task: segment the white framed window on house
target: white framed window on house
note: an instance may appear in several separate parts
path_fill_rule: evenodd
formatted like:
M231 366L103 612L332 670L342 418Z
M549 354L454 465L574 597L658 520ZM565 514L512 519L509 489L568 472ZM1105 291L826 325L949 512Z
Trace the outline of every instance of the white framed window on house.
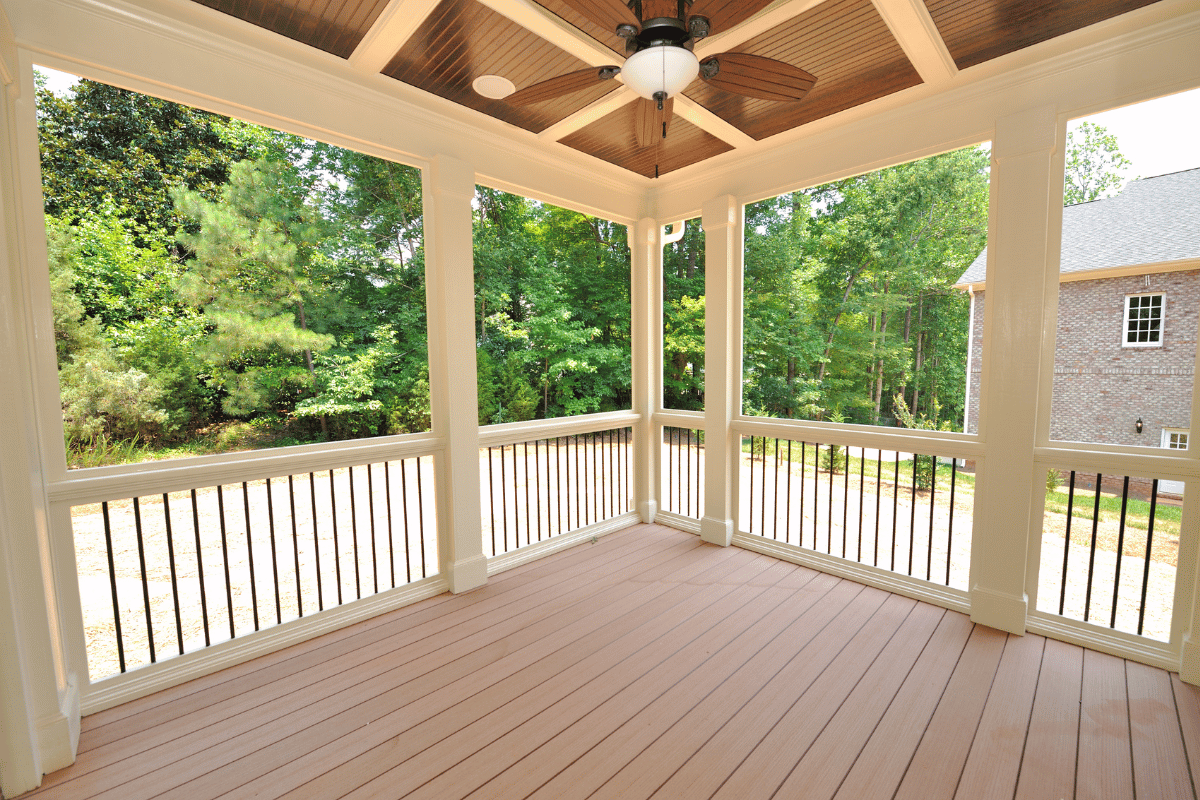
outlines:
M1157 347L1162 345L1162 330L1165 306L1165 295L1161 293L1126 295L1122 347Z
M1168 449L1188 450L1188 445L1189 431L1185 429L1176 429L1164 428L1162 432L1161 447Z

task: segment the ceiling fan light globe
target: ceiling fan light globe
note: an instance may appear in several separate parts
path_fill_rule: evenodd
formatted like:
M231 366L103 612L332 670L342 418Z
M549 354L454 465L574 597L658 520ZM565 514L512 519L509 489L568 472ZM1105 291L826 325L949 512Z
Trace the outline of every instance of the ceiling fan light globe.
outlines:
M692 52L676 45L655 45L641 50L631 55L622 66L620 75L625 84L643 98L654 99L656 94L661 93L668 97L673 96L688 86L697 77L699 70L698 60Z

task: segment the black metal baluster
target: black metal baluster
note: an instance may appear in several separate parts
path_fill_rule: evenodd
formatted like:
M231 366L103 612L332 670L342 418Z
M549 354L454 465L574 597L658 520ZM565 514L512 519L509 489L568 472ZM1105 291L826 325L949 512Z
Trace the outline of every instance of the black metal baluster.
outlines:
M1146 543L1146 551L1143 573L1143 583L1139 608L1138 626L1137 631L1138 635L1142 635L1150 570L1153 536L1159 480L1153 478Z
M301 573L298 544L298 525L296 516L294 490L294 481L293 476L289 474L288 478L289 500L289 508L292 526L292 536L294 555L294 570L296 589L298 617L303 617L302 588L300 571Z
M820 470L819 461L821 446L820 442L814 442L814 479L813 498L814 504L813 535L813 549L819 551L818 540L819 518L819 480Z
M1085 606L1084 621L1089 621L1090 613L1090 603L1094 571L1094 563L1100 513L1100 504L1102 481L1102 473L1097 473L1095 488L1095 494L1093 514L1093 521L1085 598Z
M915 519L916 503L915 499L917 479L917 467L919 456L915 452L911 454L913 467L910 489L910 521L909 544L908 566L907 575L913 576L913 562L915 539Z
M395 540L394 535L394 521L390 485L390 462L384 461L383 466L385 481L386 512L388 525L388 543L391 578L391 587L396 588Z
M335 556L335 575L337 586L338 606L343 605L343 592L341 571L340 567L341 561L340 545L339 543L336 508L336 496L333 470L329 470L329 479L331 495L332 526Z
M524 458L525 496L526 520L526 535L527 545L531 543L532 529L532 518L530 514L529 474L528 459L528 442L523 442Z
M370 523L371 550L374 594L378 594L379 590L378 569L377 536L375 520L373 474L372 464L368 463L368 510Z
M535 488L537 519L537 524L538 542L542 541L542 524L541 501L540 479L539 440L534 440L534 466Z
M827 530L827 550L828 554L832 555L833 546L832 529L832 523L833 517L832 508L834 485L834 471L836 463L836 458L834 450L835 445L830 444L830 462L828 486Z
M579 464L579 437L575 434L573 449L575 464L575 483L576 505L576 528L582 527L581 520L587 511L586 504L586 497L581 491L580 473ZM571 437L567 437L569 442ZM586 457L584 463L586 467Z
M1059 615L1063 615L1064 611L1068 585L1068 562L1071 537L1071 530L1073 514L1073 506L1075 490L1076 471L1072 470L1070 474L1067 513L1065 524L1063 567L1060 591Z
M277 618L277 624L281 624L281 601L278 577L278 562L273 507L273 501L270 489L270 479L266 478L266 489L269 518L269 528L272 558L273 583L275 594Z
M197 563L197 568L200 591L202 618L205 640L205 647L211 644L203 565L197 495L195 488L190 491L192 503L193 518Z
M592 500L594 521L600 521L600 503L598 477L597 442L595 432L587 435L587 440L590 440L592 456L592 472L593 496ZM585 467L586 465L586 449L585 451Z
M227 539L226 524L223 500L223 486L218 484L217 489L224 572L227 601L227 611L230 639L235 638L235 629L233 616L234 610L233 608Z
M182 629L180 604L177 579L176 562L173 541L173 536L168 494L163 492L163 503L165 527L168 549L170 571L177 633L178 650L180 655L184 654L183 634Z
M503 444L500 448L499 460L500 468L501 508L502 512L503 536L504 545L503 552L509 551L507 536L508 531L507 518L507 501L506 482L505 465L503 456L504 450Z
M1119 526L1113 593L1110 627L1115 629L1118 604L1119 591L1121 580L1121 568L1126 520L1129 484L1130 476L1124 476Z
M254 563L249 512L248 483L243 481L244 519L248 553L254 629L256 631L260 630L260 623L257 606L256 575Z
M356 599L361 599L361 578L359 545L357 530L356 491L355 493L353 466L348 468L348 480L350 495L352 531L352 551L354 567L356 594Z
M792 452L792 439L787 439L787 470L786 491L787 495L785 505L785 542L790 541L790 511Z
M132 500L135 520L135 530L137 539L139 563L144 602L145 615L150 660L151 664L156 662L156 651L154 643L151 608L146 567L145 562L143 536L139 502L139 498L135 496Z
M760 511L761 535L765 537L766 533L765 518L765 510L766 506L765 499L767 483L767 436L762 437L763 450L762 465L762 478Z
M687 463L687 496L684 514L688 515L692 514L691 493L692 484L691 479L691 439L692 429L686 429L687 440L685 456Z
M109 508L108 502L102 502L102 514L104 525L114 619L114 624L119 663L121 673L126 672L126 665L123 642L117 584L115 569ZM206 625L206 645L207 643L207 623Z
M317 505L316 499L315 472L310 472L310 491L314 544L315 565L318 594L318 610L324 610L323 595L323 576L321 571Z
M806 459L806 442L801 439L801 463L800 492L798 518L798 546L803 546L803 520L804 506Z
M703 443L703 437L704 431L696 429L696 479L695 494L696 502L694 515L698 520L702 515L702 508L701 483L703 478L701 468L701 454Z
M617 511L617 496L619 481L617 466L614 462L614 439L617 434L616 429L610 429L606 434L606 443L609 462L607 475L609 512L610 517L623 512Z
M671 498L673 492L674 486L673 480L674 476L673 456L674 448L673 444L674 436L674 428L665 427L664 431L667 437L667 485L664 505L664 509Z
M936 475L937 455L930 455L931 463L930 506L930 521L927 554L927 575L926 579L930 581L931 575L932 544L934 532L935 498L936 486Z
M844 464L844 486L843 509L842 546L842 557L847 558L848 514L849 476L849 446L847 445L844 451L845 455Z
M890 570L895 572L895 555L897 528L898 508L899 478L899 451L895 451L895 465L893 491L893 521L892 530Z
M949 504L948 531L947 564L946 562L946 585L950 587L951 579L952 536L955 505L955 492L957 469L957 458L953 458L951 462L952 466Z
M874 543L874 551L872 565L878 567L878 557L880 530L881 504L882 476L882 450L877 448L876 500L875 530Z
M750 462L749 467L749 488L748 497L750 501L749 518L748 522L749 528L749 533L754 533L753 522L754 475L753 461L755 452L755 438L752 434L750 438L749 458Z
M405 550L406 582L411 584L412 580L410 525L410 511L407 498L406 459L401 459L401 475L402 505L404 520L404 536ZM490 475L490 451L489 453L489 477ZM494 522L493 524L493 548L494 546Z
M489 446L488 449L489 508L490 512L491 528L493 551L493 556L498 554L496 539L495 510L494 485L493 456L493 448Z
M421 468L421 457L417 456L415 460L417 473L417 488L419 535L419 541L423 578L428 576L426 558L424 528L423 503L423 494Z
M517 549L521 546L519 540L520 524L519 513L520 507L518 483L518 466L517 455L518 443L512 443L512 469L514 482L513 489L513 500L514 544L513 549Z
M562 533L570 527L570 511L569 504L570 486L569 463L569 452L564 452L563 447L560 443L560 437L556 437L555 469L556 473L556 485L558 492L558 512L559 520L558 533ZM567 493L563 493L563 476L560 467L564 458L566 461L566 473ZM563 511L566 506L566 529L563 524Z

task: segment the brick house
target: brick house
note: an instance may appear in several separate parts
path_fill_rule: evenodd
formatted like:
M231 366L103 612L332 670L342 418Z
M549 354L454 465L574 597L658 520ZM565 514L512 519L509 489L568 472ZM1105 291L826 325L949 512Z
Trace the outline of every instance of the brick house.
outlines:
M1117 196L1064 208L1050 439L1121 445L1187 448L1200 302L1200 168L1130 182ZM964 273L955 286L972 294L968 391L965 430L975 433L979 410L987 253L986 248Z

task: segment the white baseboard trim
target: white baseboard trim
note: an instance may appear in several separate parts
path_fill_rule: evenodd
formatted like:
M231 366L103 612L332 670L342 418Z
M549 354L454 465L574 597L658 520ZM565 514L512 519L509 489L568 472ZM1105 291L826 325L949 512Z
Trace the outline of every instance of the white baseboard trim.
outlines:
M681 515L671 511L659 510L655 519L655 523L675 528L679 530L697 535L700 535L700 520L693 517Z
M91 684L82 694L81 712L85 715L101 711L224 669L379 615L446 592L450 587L443 576L433 576L406 585L235 639L222 642Z
M579 529L544 540L488 559L487 571L489 576L503 572L521 565L547 556L553 553L599 537L613 533L641 522L639 512L630 511L609 519L594 523Z
M966 592L829 555L805 549L798 546L761 537L756 535L739 532L734 535L732 544L739 547L840 577L959 612L970 613L970 605Z
M1090 649L1171 671L1180 671L1180 656L1170 644L1070 619L1046 612L1030 611L1026 625L1027 632L1039 634Z

